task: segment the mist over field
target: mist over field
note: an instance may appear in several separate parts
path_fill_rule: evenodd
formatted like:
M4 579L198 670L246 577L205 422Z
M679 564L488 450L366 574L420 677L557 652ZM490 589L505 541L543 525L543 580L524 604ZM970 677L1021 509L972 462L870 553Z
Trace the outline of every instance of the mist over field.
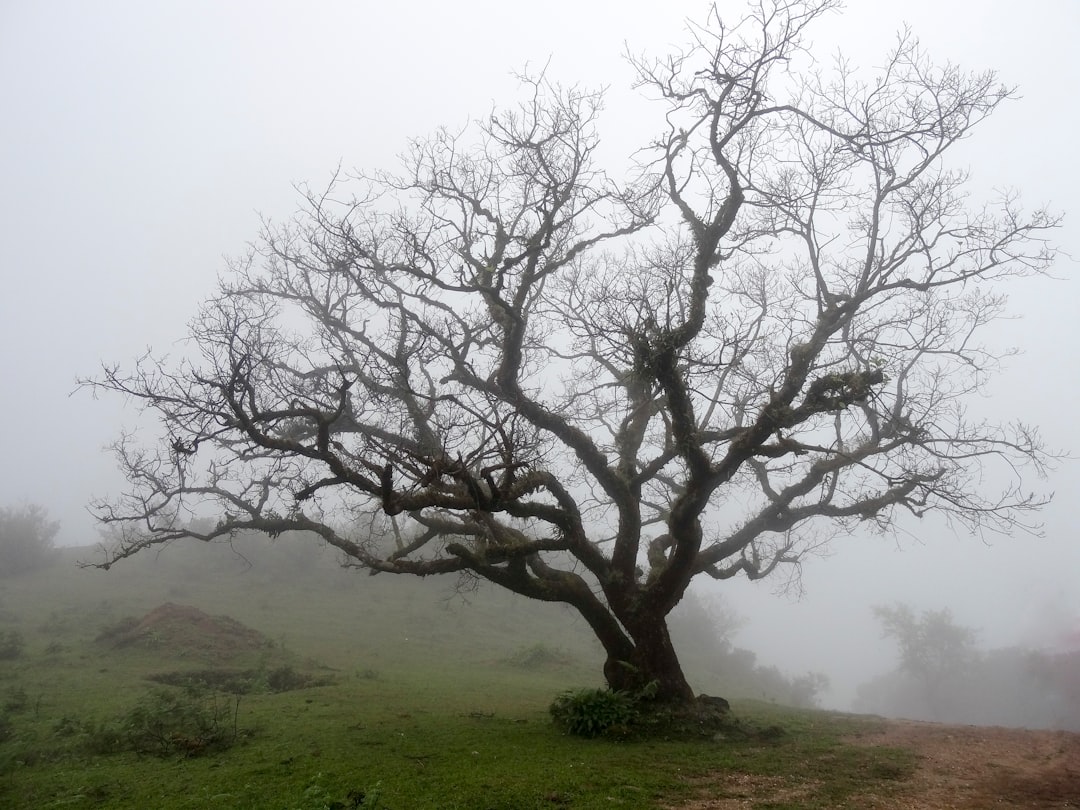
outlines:
M177 543L102 571L76 568L76 560L98 562L99 530L85 504L125 489L106 446L124 430L149 440L157 428L128 403L78 390L75 381L145 353L182 354L184 330L231 256L243 255L265 218L281 222L297 208L296 186L324 187L337 166L386 169L412 138L445 126L454 131L515 94L514 70L542 64L558 81L610 88L601 124L605 156L618 171L648 134L622 53L660 52L684 38L686 17L700 18L702 3L551 3L526 15L513 4L322 4L301 8L285 4L15 2L0 8L0 103L6 122L0 133L0 275L0 374L5 392L0 412L9 431L0 465L0 507L39 503L59 526L50 560L0 574L0 628L52 626L31 645L75 645L107 626L172 602L230 616L336 670L382 672L428 660L428 647L462 667L508 668L539 663L561 678L599 685L603 654L586 625L567 610L447 577L420 580L341 569L335 552L312 540L239 538L230 550ZM982 396L969 402L972 416L1032 423L1061 458L1044 478L1026 472L1021 487L1053 497L1028 532L972 534L939 516L903 518L894 537L863 531L833 539L796 568L753 583L744 578L696 584L674 615L671 631L694 689L727 697L948 722L1080 730L1080 564L1072 496L1079 486L1077 422L1080 288L1075 280L1080 188L1073 90L1080 85L1080 65L1070 60L1080 9L1072 0L1033 0L1017 15L1015 3L918 0L895 7L855 0L814 34L814 54L825 62L839 49L870 65L908 23L934 58L997 71L1019 94L960 147L978 196L1005 187L1068 215L1053 240L1063 248L1050 276L1006 283L1009 315L983 337L1007 357ZM966 642L945 642L937 670L906 668L897 635L888 636L874 607L910 606L912 627L937 610ZM999 491L1011 482L986 479L987 491Z
M99 547L60 548L24 572L0 578L0 648L14 629L31 627L57 647L101 637L113 627L131 627L161 608L195 609L252 626L281 647L293 649L331 671L375 671L436 660L473 668L494 685L520 665L588 683L596 682L604 654L586 624L568 608L528 600L477 581L450 576L425 580L389 575L370 576L341 564L340 556L324 545L290 534L272 541L254 535L238 537L230 547L178 543L105 571L80 566L102 560ZM977 629L961 626L947 610L910 611L908 640L917 665L905 669L903 634L885 635L881 617L868 610L864 619L876 628L882 653L848 667L810 669L786 666L784 656L768 657L768 627L759 628L727 598L697 588L676 611L671 622L675 643L692 683L703 692L798 707L816 707L939 722L1080 730L1077 638L1066 612L1042 616L1043 640L988 647ZM183 634L176 639L170 654L202 656L214 643ZM131 638L144 645L158 633L147 628ZM226 640L220 654L244 649Z

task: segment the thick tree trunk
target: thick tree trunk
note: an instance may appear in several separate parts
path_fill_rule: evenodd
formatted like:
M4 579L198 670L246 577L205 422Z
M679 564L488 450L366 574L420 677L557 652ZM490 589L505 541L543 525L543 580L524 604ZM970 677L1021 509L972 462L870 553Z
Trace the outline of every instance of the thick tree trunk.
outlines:
M694 699L694 693L686 679L668 633L665 620L654 618L637 624L630 629L633 645L629 658L613 658L610 653L604 667L604 674L610 688L635 692L646 688L655 689L655 699L663 702L688 703Z
M608 608L590 594L590 598L571 601L585 619L606 651L604 673L608 686L613 690L635 692L648 688L656 700L673 703L691 703L694 699L694 694L686 679L671 641L664 616L658 616L656 610L644 610L638 615L616 620Z

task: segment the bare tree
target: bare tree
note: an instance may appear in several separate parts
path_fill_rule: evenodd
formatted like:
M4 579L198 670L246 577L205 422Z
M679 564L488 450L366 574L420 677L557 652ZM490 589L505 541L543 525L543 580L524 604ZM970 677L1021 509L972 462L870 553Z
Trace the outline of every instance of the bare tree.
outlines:
M253 253L235 264L191 328L195 355L180 363L146 357L132 371L111 367L93 385L132 396L161 417L162 443L155 451L121 438L115 448L132 490L116 502L97 504L102 521L130 527L102 565L175 538L222 539L242 530L312 532L372 573L474 575L529 597L570 604L586 619L607 652L606 679L616 689L654 682L662 699L692 698L664 622L695 576L760 578L792 565L837 532L892 528L899 513L941 512L975 530L1024 527L1043 500L1021 489L1020 470L1040 471L1048 457L1035 430L969 419L964 407L1001 358L978 341L1005 303L997 281L1044 272L1053 257L1045 239L1057 220L1045 212L1023 213L1012 195L978 208L965 195L965 172L947 167L945 154L1012 94L992 75L932 65L911 35L902 33L877 75L866 78L842 61L820 70L803 49L805 29L834 6L833 0L759 0L748 17L729 26L715 9L683 51L659 60L635 59L642 90L655 98L661 134L639 153L641 171L624 185L604 174L597 156L600 94L557 86L543 76L524 77L527 99L458 135L444 131L412 145L401 173L358 175L306 196L305 211L282 228L268 225ZM212 529L194 530L186 517L210 504L223 516ZM991 493L982 482L999 463L1012 483ZM385 515L394 532L371 532L373 514Z
M942 717L947 707L946 694L950 686L955 693L958 685L963 688L964 679L970 678L981 657L976 645L977 634L973 629L955 624L950 609L924 611L918 618L910 606L903 603L891 606L874 606L873 613L882 626L883 636L896 639L900 659L898 668L919 683L923 698L932 718Z

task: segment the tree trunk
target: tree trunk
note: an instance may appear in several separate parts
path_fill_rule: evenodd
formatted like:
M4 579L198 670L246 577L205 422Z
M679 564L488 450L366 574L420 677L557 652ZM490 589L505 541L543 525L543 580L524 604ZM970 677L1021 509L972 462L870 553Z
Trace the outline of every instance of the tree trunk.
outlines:
M652 618L635 624L630 630L633 646L629 659L611 657L610 652L604 667L604 674L610 689L636 692L646 688L655 689L655 700L676 703L693 702L694 694L686 679L671 641L664 618Z
M568 600L579 611L603 646L606 653L604 676L611 690L635 692L648 688L656 700L672 703L691 703L694 699L694 693L686 679L669 635L665 617L655 610L644 609L635 615L616 619L609 609L589 594L589 599Z

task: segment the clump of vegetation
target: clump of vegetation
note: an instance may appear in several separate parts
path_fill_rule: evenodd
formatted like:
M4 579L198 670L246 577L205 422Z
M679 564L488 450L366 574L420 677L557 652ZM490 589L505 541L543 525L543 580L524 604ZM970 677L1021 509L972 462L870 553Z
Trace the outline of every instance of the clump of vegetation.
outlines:
M604 688L582 688L563 692L554 700L549 709L555 724L569 734L590 738L612 733L615 729L627 729L636 717L636 697L629 692Z
M288 664L269 669L213 669L180 671L152 674L146 679L162 684L198 690L211 689L235 695L253 693L279 693L327 685L334 681L330 678L317 676L297 670Z
M328 685L333 681L329 678L320 678L310 674L299 671L288 665L283 665L270 670L265 673L265 683L269 691L277 693Z
M148 693L127 711L104 721L85 718L65 713L52 723L51 732L54 740L68 740L64 745L48 747L49 756L60 756L64 753L97 756L110 755L128 751L160 757L180 756L193 757L228 749L240 738L238 719L240 696L196 689L176 690L158 688ZM20 751L20 761L26 761L27 751Z
M0 577L16 576L49 564L55 559L54 539L59 529L59 523L49 520L47 511L39 505L27 504L22 506L0 508Z
M155 690L128 712L121 722L122 734L119 741L128 749L161 757L180 755L189 757L229 748L238 738L237 718L240 698L229 700L217 693L205 695L190 691L182 693L168 690Z
M569 665L573 663L573 658L562 650L552 648L542 643L527 646L516 651L505 660L513 666L529 669L538 668L555 668Z
M93 724L78 717L70 715L63 715L53 723L52 730L53 734L59 737L70 737L82 733L90 733L94 728Z
M657 700L657 683L651 682L642 689L634 692L587 688L567 691L559 695L549 708L554 722L567 733L588 738L603 736L621 738L655 738L678 739L715 738L735 733L742 738L752 735L730 716L730 704L723 698L701 695L690 702ZM772 727L753 736L765 739L776 739L784 734L780 727Z

